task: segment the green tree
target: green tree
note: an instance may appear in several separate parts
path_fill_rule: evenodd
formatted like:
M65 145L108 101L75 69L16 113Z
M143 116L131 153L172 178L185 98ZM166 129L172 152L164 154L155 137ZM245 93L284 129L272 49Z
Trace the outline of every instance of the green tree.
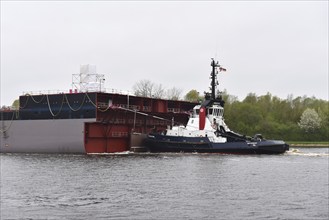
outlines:
M197 90L193 89L191 90L185 95L185 99L186 101L195 102L199 101L203 98L201 96L200 98L199 92Z
M290 141L329 141L329 102L325 100L317 99L314 97L300 96L294 99L293 95L289 95L286 99L281 99L268 93L262 96L258 96L253 93L249 93L243 101L235 100L231 101L230 95L225 92L224 99L226 101L225 106L225 120L230 128L235 131L248 135L252 135L260 132L265 137L269 139L282 139ZM305 133L305 130L299 126L302 114L307 108L311 109L315 109L320 119L320 127L316 126L316 132L311 132Z
M19 100L18 99L16 100L12 103L12 107L16 109L19 109Z
M243 102L245 103L256 104L257 102L257 97L255 93L249 93L245 98Z

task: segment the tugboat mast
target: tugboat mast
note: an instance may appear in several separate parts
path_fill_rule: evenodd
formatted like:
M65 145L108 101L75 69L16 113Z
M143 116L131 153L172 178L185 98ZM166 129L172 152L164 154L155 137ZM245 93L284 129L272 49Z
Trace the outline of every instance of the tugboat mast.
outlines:
M211 93L210 98L208 94L209 99L213 102L219 102L222 107L224 107L224 100L223 100L221 95L218 97L216 97L216 88L218 84L217 78L218 70L218 69L216 69L218 66L220 72L222 71L226 71L226 69L222 67L221 66L217 60L216 63L213 57L211 63L212 68L211 77Z
M217 60L217 65L212 57L211 67L212 65L211 81L211 99L214 100L215 100L215 94L216 96L215 92L216 86L215 82L216 74L216 68L218 64L218 62Z
M211 81L211 99L214 100L216 99L216 90L215 92L217 84L216 83L216 74L218 74L218 71L216 71L216 67L219 67L219 70L222 71L222 70L226 71L225 69L220 66L218 60L216 63L213 57L212 59L211 66L212 66Z

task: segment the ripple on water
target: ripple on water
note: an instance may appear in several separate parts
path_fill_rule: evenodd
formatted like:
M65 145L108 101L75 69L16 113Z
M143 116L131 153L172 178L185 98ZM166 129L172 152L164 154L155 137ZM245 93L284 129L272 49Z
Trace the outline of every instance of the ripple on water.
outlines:
M1 194L0 219L7 219L130 219L313 219L328 219L328 199L328 149L292 149L283 155L239 155L185 154L180 153L170 154L139 154L129 153L118 155L41 155L1 154Z

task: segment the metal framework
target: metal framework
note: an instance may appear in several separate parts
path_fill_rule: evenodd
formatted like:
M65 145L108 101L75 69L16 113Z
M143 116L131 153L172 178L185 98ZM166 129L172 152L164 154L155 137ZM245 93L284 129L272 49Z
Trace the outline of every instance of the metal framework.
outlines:
M96 71L96 66L88 64L86 65L80 65L80 73L78 74L72 74L72 88L75 89L80 92L101 92L105 91L104 85L105 77L104 79L104 74L97 74Z

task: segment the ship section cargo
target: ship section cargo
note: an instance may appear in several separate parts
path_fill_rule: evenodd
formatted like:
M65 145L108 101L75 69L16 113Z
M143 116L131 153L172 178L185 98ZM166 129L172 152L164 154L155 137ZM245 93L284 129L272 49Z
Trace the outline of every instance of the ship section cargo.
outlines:
M189 102L139 97L126 94L94 92L86 92L84 93L65 93L53 94L31 95L27 94L19 97L19 109L15 110L11 109L4 109L0 110L1 118L0 124L1 136L0 152L44 153L108 153L125 151L129 150L135 144L131 134L145 134L157 130L163 129L171 124L173 117L177 123L186 124L189 115L186 113L194 104Z

